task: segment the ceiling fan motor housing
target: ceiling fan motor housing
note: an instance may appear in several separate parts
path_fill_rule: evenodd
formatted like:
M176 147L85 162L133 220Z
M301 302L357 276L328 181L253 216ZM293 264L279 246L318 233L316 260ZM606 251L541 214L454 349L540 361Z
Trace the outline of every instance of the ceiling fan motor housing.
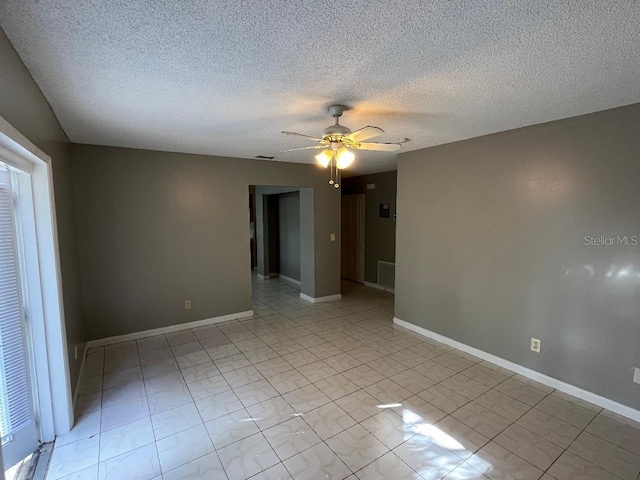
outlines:
M339 118L348 107L344 105L336 105L338 104L328 106L328 111L335 119L335 124L328 127L323 131L323 140L331 142L341 142L344 136L349 135L352 130L339 124Z
M287 150L292 151L323 148L323 151L315 157L320 165L326 168L331 165L332 171L347 168L353 161L355 157L351 149L357 149L387 151L394 151L400 148L400 143L362 143L363 140L367 140L385 132L381 128L369 125L353 132L347 127L340 125L339 120L341 116L348 109L345 105L335 104L327 108L329 114L335 118L335 123L324 130L321 138L289 131L283 131L284 134L304 137L317 142L317 145ZM335 182L336 189L339 183ZM335 180L332 175L331 181ZM332 162L335 162L335 168Z
M327 127L323 132L323 139L330 141L339 141L345 136L351 134L351 130L350 128L337 124Z

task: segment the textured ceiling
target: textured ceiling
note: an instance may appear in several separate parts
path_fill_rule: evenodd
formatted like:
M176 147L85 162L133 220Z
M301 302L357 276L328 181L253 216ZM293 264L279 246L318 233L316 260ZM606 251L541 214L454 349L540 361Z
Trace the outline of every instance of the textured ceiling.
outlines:
M1 0L0 23L51 104L72 142L244 157L275 155L277 161L312 162L313 152L279 153L284 149L308 145L305 140L281 135L283 129L318 135L332 121L323 109L330 103L342 102L354 108L341 118L352 130L371 123L387 131L378 141L409 139L402 151L411 150L632 103L640 101L640 2L634 0L496 1L370 0L357 2L322 0L181 1ZM395 155L369 152L358 154L353 172L365 173L395 168Z

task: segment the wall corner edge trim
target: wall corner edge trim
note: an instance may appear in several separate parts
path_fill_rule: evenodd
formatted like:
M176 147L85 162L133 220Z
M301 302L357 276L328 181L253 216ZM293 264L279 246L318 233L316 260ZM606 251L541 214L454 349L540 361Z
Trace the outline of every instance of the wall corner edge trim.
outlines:
M300 294L300 298L309 302L314 303L320 303L338 300L342 300L342 295L340 294L336 294L327 296L319 297L312 297L301 292Z
M85 343L81 359L81 364L73 395L72 403L74 412L76 407L77 402L77 398L78 398L81 385L84 374L85 361L87 354L89 346L87 341Z

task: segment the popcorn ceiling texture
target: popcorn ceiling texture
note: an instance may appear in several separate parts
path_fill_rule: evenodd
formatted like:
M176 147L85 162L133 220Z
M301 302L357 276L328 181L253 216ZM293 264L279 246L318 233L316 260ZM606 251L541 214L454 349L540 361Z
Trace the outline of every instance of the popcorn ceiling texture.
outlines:
M378 141L411 140L402 147L406 151L638 102L640 98L640 1L589 0L467 1L368 0L355 2L320 0L141 1L3 0L0 4L0 23L52 106L72 142L242 157L276 155L276 161L312 163L314 152L278 153L283 149L307 146L305 140L281 135L283 129L318 135L332 121L323 109L330 103L343 102L355 108L343 115L342 122L354 130L370 123L387 131ZM361 173L394 169L395 155L363 151L359 153L353 171Z

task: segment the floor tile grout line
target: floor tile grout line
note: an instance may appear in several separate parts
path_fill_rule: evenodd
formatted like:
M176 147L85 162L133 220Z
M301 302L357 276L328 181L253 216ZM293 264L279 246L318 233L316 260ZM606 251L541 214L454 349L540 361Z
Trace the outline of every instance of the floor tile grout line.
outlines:
M640 458L640 454L634 452L630 450L623 446L618 445L600 436L590 432L587 432L587 428L590 426L593 421L595 421L598 416L602 416L607 417L601 413L597 413L582 430L581 433L585 432L590 434L616 448L622 449L626 452L634 455L635 456ZM635 430L640 430L633 427L629 427ZM576 441L579 435L578 435L572 443ZM617 421L613 419L609 419L615 422ZM604 411L604 409L601 410Z
M599 414L596 414L574 439L571 442L563 451L562 453L554 462L549 468L550 469L555 463L564 453L568 453L579 457L590 464L595 466L609 473L618 478L623 478L618 475L594 463L580 455L576 453L569 451L571 447L584 432L589 433L587 429L592 422L597 418ZM622 448L598 436L594 435L599 439L606 442L613 446L618 448Z
M476 396L470 400L468 401L470 402L465 403L465 405L476 400L481 396L492 390L496 388L496 386L505 381L513 377L513 375L510 377L508 377L492 387L489 387L489 390L488 390L481 394L477 396ZM476 365L478 365L482 362L477 362L472 365L459 371L457 371L451 376L446 379L442 380L434 385L436 385L445 381L455 375L460 374L464 374L463 372ZM410 349L413 346L411 345L408 347L404 345L400 345L403 347L401 350L399 350L396 352L389 353L379 358L382 358L389 357L392 355L401 351L405 351ZM547 395L540 400L534 405L533 406L529 405L526 405L529 407L527 411L527 412L538 406L539 403L541 402L555 391L556 390L552 390L552 391L547 393ZM425 361L433 360L433 359L446 354L447 353L452 351L454 350L449 350L449 351L442 353L434 357L429 358ZM421 364L418 364L413 367L409 367L406 365L402 365L405 367L405 371L410 370L420 365ZM383 373L379 372L377 373L381 373L384 378L385 379L389 379L394 375L387 375ZM518 419L514 420L506 419L510 422L510 426L511 425L517 422ZM338 373L324 378L329 378L338 374L341 374L349 370L345 370L345 371L338 372ZM335 402L337 400L344 397L338 397L334 399L329 398L331 402ZM369 387L366 386L364 387L359 388L359 390L356 390L356 392L362 390L364 390ZM298 368L292 366L292 370L286 370L289 371L296 370L296 371L301 367L296 367ZM342 353L346 353L349 352L344 350L340 347L336 347L341 350L342 350ZM274 376L275 375L271 375L270 377L265 377L265 378L268 382L269 378ZM372 345L373 343L377 343L378 342L374 342L372 343L371 342L367 344L364 345ZM278 354L279 358L282 358L283 356L284 355ZM260 362L252 363L252 365L255 365L257 363L262 363ZM325 357L325 358L321 360L326 360L326 358L331 358L329 357ZM316 380L316 383L322 380L321 378L320 380ZM362 424L362 420L361 422L357 422L357 424ZM323 342L326 343L331 343L331 341L326 341L328 342ZM280 394L280 392L278 392L280 397L281 396L284 394ZM315 383L313 382L310 383L315 386ZM472 380L474 379L471 377L466 377L469 378ZM522 415L526 414L526 412L519 417L520 419L522 416ZM393 341L392 337L391 339L390 337L390 341ZM532 433L537 436L538 435L532 432L530 433ZM203 347L205 346L201 344L202 348ZM594 416L591 421L596 417ZM255 335L258 337L259 339L259 335ZM513 399L517 400L519 399L515 398ZM451 414L450 414L446 416L451 416ZM359 321L355 323L360 323ZM568 448L564 450L566 450L570 447L566 447ZM586 427L583 430L583 432L586 428ZM287 361L283 359L285 362ZM356 368L358 367L354 367L352 368ZM185 382L186 384L186 380L185 378ZM309 380L307 379L307 381L311 381ZM366 427L364 427L365 429L366 431ZM392 450L390 449L390 451L394 451ZM250 327L249 330L251 331ZM295 342L295 339L291 339L294 340ZM487 386L488 388L488 385L484 385ZM414 352L413 352L411 353L416 353ZM437 360L436 363L438 363ZM423 362L421 363L426 363L424 362ZM272 383L270 382L269 382L270 384ZM231 389L232 391L234 390L232 389ZM351 393L356 393L354 392L353 392ZM501 392L499 393L504 393L502 392ZM508 393L507 396L509 396ZM463 397L465 396L463 395L462 395ZM348 412L347 415L349 415ZM244 356L244 351L243 354ZM214 364L215 366L215 361ZM184 380L184 375L183 378ZM596 416L598 415L597 413ZM401 344L397 344L399 345ZM487 368L486 366L485 368ZM430 386L429 388L431 388ZM535 388L534 386L533 388ZM455 391L454 389L453 391ZM413 393L412 391L411 393ZM418 393L420 393L419 391ZM415 395L414 393L413 395ZM468 398L467 396L466 398ZM454 413L453 411L452 413ZM553 414L552 416L554 416ZM312 428L311 430L313 430ZM495 438L494 436L493 438ZM196 337L197 339L197 336ZM199 342L199 339L198 340ZM267 345L268 347L268 344ZM223 377L224 379L224 376ZM146 389L146 386L145 387ZM374 436L375 438L375 435ZM575 439L574 440L575 442Z
M555 415L544 413L560 421L580 430L580 432L570 443L567 447L563 447L547 440L543 437L539 435L535 432L532 432L524 427L520 428L524 428L527 432L545 440L562 449L562 452L554 460L547 469L543 470L543 475L548 472L564 453L567 452L576 455L591 464L606 471L619 478L621 478L616 474L596 465L589 460L579 455L573 453L569 451L570 447L597 417L600 413L596 413L593 417L584 428L580 429L574 425L570 424L562 419L557 417ZM518 419L520 419L530 411L534 409L545 399L558 390L554 389L533 406L531 406L529 410ZM502 447L504 448L528 463L531 463L519 455L515 452L511 451L508 447ZM615 447L622 448L604 439L596 437L610 444ZM517 420L509 426L516 424ZM491 440L494 441L497 435ZM574 404L578 406L580 405ZM503 431L507 429L505 428Z
M362 420L361 422L359 422L352 417L349 413L345 411L346 414L356 422L355 425L354 425L331 436L324 439L321 438L321 440L339 459L340 457L339 456L331 447L326 441L337 436L349 429L356 425L360 425L363 428L370 434L376 438L376 440L381 441L370 432L362 425ZM360 471L365 468L369 465L377 460L382 457L378 457L370 462L359 469L358 470L354 470L345 463L345 466L350 470L352 474L357 476L355 472ZM393 452L393 449L388 448L385 444L385 448L387 448L388 452L386 452L382 455L385 455L390 452ZM355 392L351 392L354 393L355 393L358 391L364 391L364 388L367 388L365 387L363 387L361 388ZM331 400L329 403L335 403L335 400L339 400L339 397L338 399L333 400L329 399ZM403 460L398 457L394 454L395 456L406 464ZM363 421L366 420L372 417L367 417L367 418L363 420ZM293 406L294 405L289 404L291 407L295 409ZM322 408L323 405L316 408ZM309 411L312 411L316 409L313 409ZM310 428L313 430L313 429L311 426ZM344 398L345 397L340 397L340 398ZM340 408L339 404L338 407L339 408ZM342 459L340 459L343 463ZM411 469L414 471L416 470ZM310 383L313 384L313 383L314 382ZM287 401L286 398L285 401ZM410 465L409 468L411 468ZM344 395L347 396L349 395ZM316 434L317 436L317 431ZM311 448L313 447L308 447ZM324 405L327 405L328 403L327 404Z

